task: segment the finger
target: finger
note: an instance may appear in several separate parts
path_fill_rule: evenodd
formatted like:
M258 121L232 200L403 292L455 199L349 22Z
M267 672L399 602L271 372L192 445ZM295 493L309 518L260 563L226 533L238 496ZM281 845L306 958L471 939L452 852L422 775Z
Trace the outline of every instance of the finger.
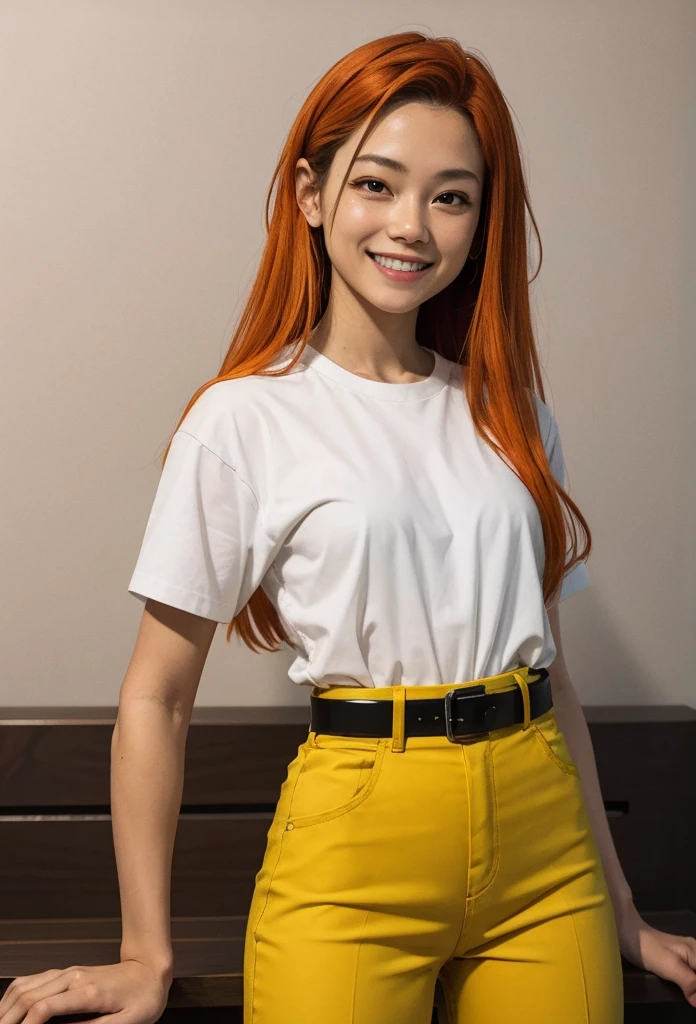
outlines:
M11 982L0 1001L0 1015L2 1019L2 1024L14 1024L15 1018L6 1016L16 1005L18 1001L26 994L49 985L64 973L63 969L50 969L44 972L16 978ZM46 989L47 992L60 991L59 987ZM16 1020L22 1020L20 1015Z
M683 953L672 950L666 952L665 956L663 977L676 983L682 990L686 998L692 1005L696 1005L696 971L689 966L684 956L687 947L683 947Z
M692 1007L696 1007L696 938L688 936L682 940L680 951L691 971L691 980L683 989L686 998Z
M88 983L75 988L41 996L31 1004L32 1024L44 1024L54 1016L85 1012L94 1012L104 1008L100 1003L100 993L96 985ZM24 1020L23 1016L11 1023L16 1024Z

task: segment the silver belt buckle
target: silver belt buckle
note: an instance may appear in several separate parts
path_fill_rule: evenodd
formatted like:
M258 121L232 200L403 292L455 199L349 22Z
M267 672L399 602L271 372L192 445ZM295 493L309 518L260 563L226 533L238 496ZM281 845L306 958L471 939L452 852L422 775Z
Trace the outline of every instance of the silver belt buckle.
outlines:
M455 699L460 700L468 699L486 692L485 684L481 684L476 686L455 688L446 693L444 699L446 733L448 740L454 743L463 741L467 737L483 735L481 732L462 734L456 735L453 726L453 703Z

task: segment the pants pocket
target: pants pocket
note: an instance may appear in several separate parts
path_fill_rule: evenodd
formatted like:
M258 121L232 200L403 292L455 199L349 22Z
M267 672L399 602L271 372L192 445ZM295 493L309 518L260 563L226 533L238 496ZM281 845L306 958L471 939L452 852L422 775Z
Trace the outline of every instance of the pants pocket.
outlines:
M559 768L568 774L579 776L579 768L574 762L563 733L555 718L553 708L550 709L531 723L536 738L549 759Z
M346 814L364 802L374 790L378 780L385 752L390 738L337 736L311 733L301 748L303 760L292 795L286 825L294 828L311 826Z

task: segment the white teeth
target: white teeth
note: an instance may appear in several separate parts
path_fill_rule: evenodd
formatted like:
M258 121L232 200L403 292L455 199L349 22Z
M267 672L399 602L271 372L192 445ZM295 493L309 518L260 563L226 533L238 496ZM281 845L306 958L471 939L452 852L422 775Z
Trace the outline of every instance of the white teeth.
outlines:
M381 265L392 269L410 271L415 271L422 270L429 264L406 262L377 255L374 255L372 258Z

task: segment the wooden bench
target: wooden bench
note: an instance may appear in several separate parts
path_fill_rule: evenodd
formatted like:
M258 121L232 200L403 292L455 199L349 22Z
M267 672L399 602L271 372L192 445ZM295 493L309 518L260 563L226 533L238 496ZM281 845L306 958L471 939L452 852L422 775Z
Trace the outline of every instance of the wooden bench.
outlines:
M243 953L246 916L172 919L172 935L175 952L175 975L170 991L166 1014L161 1020L177 1020L177 1014L168 1012L187 1010L186 1022L214 1022L216 1015L228 1022L242 1021L243 983ZM75 963L92 965L119 962L120 918L93 919L69 918L36 920L0 921L0 959L3 978L0 982L0 995L12 977ZM649 1005L660 1011L653 1019L660 1024L679 1020L694 1021L696 1010L688 1006L679 988L624 961L624 988L627 1022L644 1018L630 1016L637 1008ZM645 919L655 927L678 934L696 934L696 914L688 911L645 912ZM65 1015L60 1021L89 1019L88 1015Z
M109 811L110 746L116 708L35 708L0 708L0 995L15 976L73 964L117 963L120 943L120 908ZM246 917L278 793L288 765L308 732L308 707L257 707L194 708L187 741L185 781L172 868L172 936L175 954L174 979L163 1021L241 1021L243 948ZM694 874L693 781L696 776L696 710L684 706L586 707L608 817L620 857L640 911L656 927L679 934L696 934L696 878ZM696 1021L696 1015L677 986L624 962L625 1023ZM56 1017L60 1021L90 1020L89 1014Z

